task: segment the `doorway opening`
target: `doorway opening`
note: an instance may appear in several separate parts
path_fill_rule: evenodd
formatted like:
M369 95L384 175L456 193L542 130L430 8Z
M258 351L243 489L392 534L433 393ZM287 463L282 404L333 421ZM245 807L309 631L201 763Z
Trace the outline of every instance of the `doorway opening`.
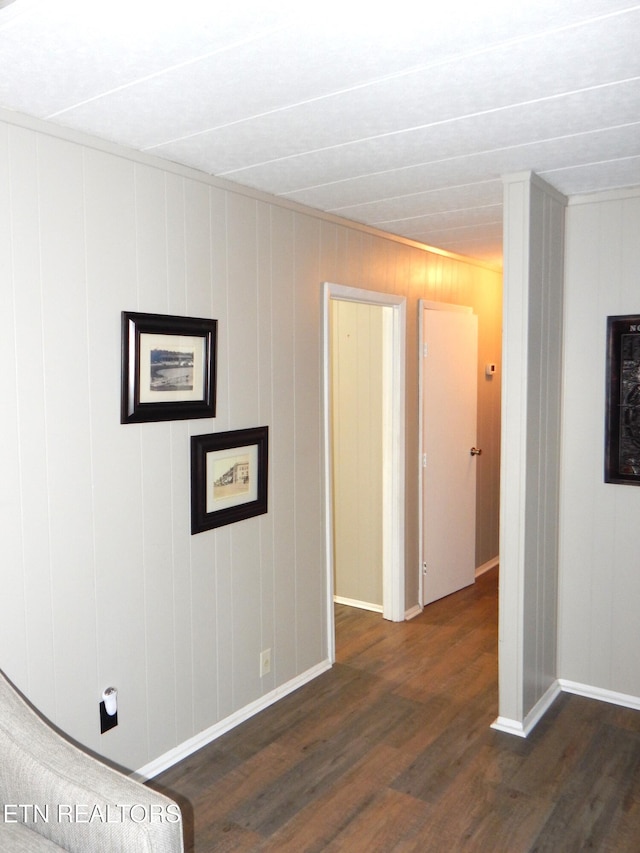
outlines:
M381 342L380 361L377 369L382 372L381 486L382 510L381 516L382 530L381 544L382 562L382 614L385 619L402 622L405 618L404 520L405 516L404 474L405 458L405 340L406 298L329 283L323 285L323 351L324 420L325 542L328 658L335 662L334 585L335 561L335 530L333 414L333 391L331 378L332 306L335 301L355 303L386 308L380 315Z

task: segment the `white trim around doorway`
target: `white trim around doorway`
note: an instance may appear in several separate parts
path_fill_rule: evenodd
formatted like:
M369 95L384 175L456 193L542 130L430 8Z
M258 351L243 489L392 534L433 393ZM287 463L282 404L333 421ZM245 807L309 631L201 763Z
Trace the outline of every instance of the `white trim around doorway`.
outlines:
M383 433L383 501L383 617L392 621L405 621L405 396L406 297L324 282L322 292L323 356L324 485L325 525L325 560L326 566L328 659L335 662L335 646L333 562L333 499L331 459L330 333L330 300L342 300L389 307L393 309L389 323L385 326L384 382L387 402Z

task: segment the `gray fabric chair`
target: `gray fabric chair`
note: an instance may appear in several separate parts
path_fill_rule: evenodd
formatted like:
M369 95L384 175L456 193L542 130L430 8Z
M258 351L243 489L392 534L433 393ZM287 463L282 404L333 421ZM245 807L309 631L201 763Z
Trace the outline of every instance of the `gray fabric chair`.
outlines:
M178 805L170 799L102 763L69 742L37 715L0 672L0 852L9 853L49 852L63 850L75 853L183 853L182 817Z

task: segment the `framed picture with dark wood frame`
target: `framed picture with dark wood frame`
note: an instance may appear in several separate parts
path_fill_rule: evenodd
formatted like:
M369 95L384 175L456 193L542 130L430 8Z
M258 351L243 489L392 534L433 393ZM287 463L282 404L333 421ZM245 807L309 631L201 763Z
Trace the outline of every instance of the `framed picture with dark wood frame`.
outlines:
M193 436L191 437L191 533L194 534L262 514L267 513L268 444L268 426Z
M123 311L121 321L122 328L121 359L121 420L122 424L209 417L214 417L216 408L216 364L217 320L209 319Z
M606 389L605 457L605 482L621 484L640 485L640 314L607 317L607 366Z

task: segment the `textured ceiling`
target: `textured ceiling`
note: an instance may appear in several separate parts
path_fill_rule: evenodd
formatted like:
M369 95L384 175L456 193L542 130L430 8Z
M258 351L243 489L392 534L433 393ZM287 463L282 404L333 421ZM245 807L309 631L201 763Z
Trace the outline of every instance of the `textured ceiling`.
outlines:
M381 6L356 2L232 2L117 0L99 6L87 0L0 0L0 106L82 131L439 248L492 261L501 260L502 174L533 169L566 195L640 185L640 6L621 0L487 0L483 4L450 0L440 7L401 0Z

